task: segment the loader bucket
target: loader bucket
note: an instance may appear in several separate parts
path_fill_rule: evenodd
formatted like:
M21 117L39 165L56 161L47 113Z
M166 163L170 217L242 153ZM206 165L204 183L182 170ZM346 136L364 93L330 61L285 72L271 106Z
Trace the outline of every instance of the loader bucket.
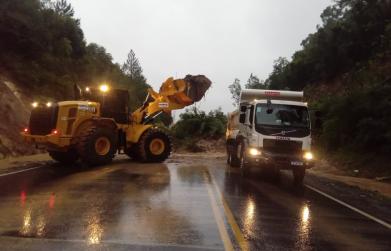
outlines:
M153 97L156 99L160 96L165 96L171 102L183 107L187 106L199 101L204 97L206 92L211 86L211 82L208 78L203 75L197 75L193 76L188 74L184 79L178 79L168 78L162 85L158 93L154 93L151 91Z

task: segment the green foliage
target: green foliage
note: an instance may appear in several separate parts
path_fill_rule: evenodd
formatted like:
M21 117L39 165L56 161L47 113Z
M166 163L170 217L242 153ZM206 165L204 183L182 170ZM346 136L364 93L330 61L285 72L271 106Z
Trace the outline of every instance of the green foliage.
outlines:
M265 81L261 80L255 75L254 75L251 73L249 78L245 86L246 89L268 89L267 84L266 85Z
M273 70L268 79L266 82L271 86L271 89L275 89L279 90L284 89L287 87L287 82L286 75L284 72L289 62L286 58L282 57L279 57L278 59L274 61L274 63Z
M302 41L302 50L296 52L293 56L291 62L280 58L275 63L273 72L270 75L268 81L272 89L281 89L288 88L294 90L301 90L307 85L332 79L336 76L346 72L360 67L373 57L390 58L391 52L390 34L391 12L391 2L382 0L337 0L335 4L325 9L321 16L323 24L317 30L314 34L310 34L307 38Z
M73 97L72 85L77 84L84 86L93 86L103 82L107 82L117 87L131 90L133 108L141 104L147 87L145 78L133 79L123 72L118 64L113 63L111 55L106 52L104 48L96 44L86 44L79 20L73 17L74 11L71 5L65 0L52 1L48 0L0 0L0 73L13 80L34 96L47 96L59 100L69 99Z
M186 109L186 112L180 115L180 120L172 127L172 131L174 136L180 139L193 138L212 138L217 139L221 137L225 134L227 119L225 114L221 110L221 108L211 111L207 114L203 111L198 110L195 106L191 109Z
M323 131L320 139L326 149L331 150L345 149L357 152L376 152L379 154L391 154L391 80L385 82L364 88L357 88L347 95L330 97L321 101L318 106L324 115L323 120Z
M294 53L291 62L284 58L280 58L275 61L273 70L266 82L273 89L303 90L305 86L312 100L311 105L322 113L323 127L319 140L326 150L336 152L375 153L379 155L386 155L391 153L391 86L390 81L382 82L389 77L391 53L391 1L377 0L336 0L334 4L326 8L321 15L322 25L317 27L317 31L306 38L302 41L302 49Z
M261 80L255 75L251 73L249 78L245 86L246 89L269 89L269 83L266 81ZM232 84L228 86L229 92L230 90L232 100L234 101L233 104L236 108L239 104L240 100L240 96L242 88L240 82L240 80L236 78Z

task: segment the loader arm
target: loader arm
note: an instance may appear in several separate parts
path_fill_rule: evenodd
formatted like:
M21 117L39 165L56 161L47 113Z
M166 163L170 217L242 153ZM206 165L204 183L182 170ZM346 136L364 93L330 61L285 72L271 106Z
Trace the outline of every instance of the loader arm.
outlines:
M142 106L132 113L132 118L131 120L137 124L147 124L160 114L163 112L169 113L173 110L182 109L200 100L205 94L205 93L209 88L211 84L210 80L204 76L200 75L194 76L188 75L183 79L174 79L171 77L164 82L160 88L159 92L154 91L152 88L148 89L148 94L144 103Z

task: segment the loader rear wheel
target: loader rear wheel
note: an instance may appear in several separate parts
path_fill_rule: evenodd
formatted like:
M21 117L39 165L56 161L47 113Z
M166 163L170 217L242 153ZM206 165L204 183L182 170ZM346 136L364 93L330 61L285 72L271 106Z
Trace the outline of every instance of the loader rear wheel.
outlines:
M80 141L78 145L78 152L83 162L91 166L102 165L106 164L111 162L114 157L117 147L117 136L115 132L111 129L103 127L92 127L88 128L80 134Z
M61 163L71 165L69 164L74 164L79 158L79 156L76 150L74 149L69 149L69 150L65 152L55 151L48 151L49 154L52 159L56 161Z
M146 162L161 162L167 159L171 152L172 148L171 141L168 135L162 131L158 129L150 129L145 132L138 143L139 149L138 153L141 161Z

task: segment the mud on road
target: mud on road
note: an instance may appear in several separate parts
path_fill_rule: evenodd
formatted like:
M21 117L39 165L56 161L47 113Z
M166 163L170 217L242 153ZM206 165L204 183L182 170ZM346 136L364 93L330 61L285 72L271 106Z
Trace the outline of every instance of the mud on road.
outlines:
M255 172L245 177L237 170L226 167L224 155L217 153L213 155L191 154L175 155L163 164L143 164L130 161L125 158L117 158L111 165L94 168L79 166L62 166L45 159L35 161L39 168L33 170L0 177L1 188L0 193L0 244L3 250L227 250L307 250L316 249L333 250L337 249L364 250L387 250L391 245L391 233L390 229L307 188L299 188L292 186L291 174L283 173L279 182L271 181ZM370 193L319 177L309 175L306 179L307 183L356 206L371 205L361 208L384 220L390 219L390 202Z

